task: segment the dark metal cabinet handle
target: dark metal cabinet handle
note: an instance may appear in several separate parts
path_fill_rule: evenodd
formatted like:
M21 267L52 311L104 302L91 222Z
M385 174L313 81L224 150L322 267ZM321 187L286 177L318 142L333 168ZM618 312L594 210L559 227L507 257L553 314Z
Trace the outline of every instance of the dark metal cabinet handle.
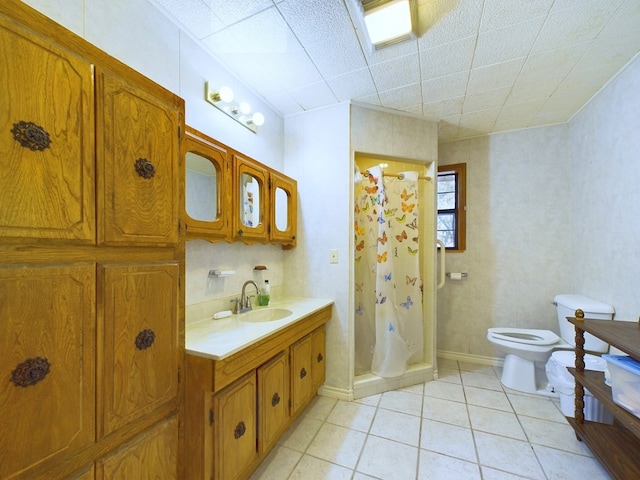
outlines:
M246 427L244 422L240 421L236 427L234 431L234 439L238 439L243 436L246 431Z
M138 350L144 350L152 346L155 340L155 334L153 330L149 329L141 330L136 337L135 341L135 345Z
M274 407L279 404L281 399L278 393L276 391L272 397L271 405Z
M155 176L156 170L153 164L148 160L144 158L138 158L135 162L134 166L136 171L141 178L150 179Z
M300 376L301 380L302 378L306 377L307 373L306 369L303 367L300 372Z
M20 145L33 151L41 151L50 147L51 141L49 134L44 128L32 122L19 121L13 125L12 132L14 138Z
M39 357L35 357L33 358L29 358L16 366L12 373L11 380L15 386L26 387L34 385L43 380L50 371L51 365L47 358Z
M323 357L322 353L318 353L317 360L318 363L322 362L323 358Z

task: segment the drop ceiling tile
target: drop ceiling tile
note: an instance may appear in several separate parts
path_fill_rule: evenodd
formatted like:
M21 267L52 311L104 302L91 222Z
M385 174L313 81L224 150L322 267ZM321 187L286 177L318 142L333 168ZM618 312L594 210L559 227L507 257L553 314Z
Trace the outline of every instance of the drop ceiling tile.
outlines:
M271 0L253 0L249 1L245 0L204 0L215 14L224 24L228 26L253 15L274 5Z
M420 82L420 71L418 54L416 54L402 56L389 61L375 64L370 67L371 73L376 86L379 91L389 90L400 85L414 84Z
M356 103L358 103L368 105L381 106L379 95L377 93L370 95L353 99Z
M181 23L189 26L190 33L194 35L196 38L201 39L214 33L225 26L213 15L209 6L204 0L154 0Z
M392 108L401 109L416 104L417 101L421 101L421 88L419 83L408 85L398 88L379 92L379 96L382 106Z
M532 50L535 53L592 40L596 38L614 13L617 7L616 2L589 1L580 3L579 5L558 10L552 10L543 26Z
M515 9L513 0L485 0L484 7L480 29L481 32L498 29L529 20L534 17L546 17L550 10L555 0L530 0L523 2L519 2Z
M462 128L469 128L481 131L486 133L490 132L500 113L501 108L499 107L492 108L468 113L463 113L460 118L459 127Z
M518 58L525 57L529 54L532 45L542 26L544 21L544 17L539 17L530 20L498 29L480 33L477 39L477 43L473 60L473 67L475 68L503 62Z
M500 107L503 105L510 91L510 88L500 88L498 89L472 94L469 94L465 96L462 113L465 114L477 111L487 110L491 108Z
M522 69L521 75L529 79L529 81L538 81L543 82L551 76L565 76L583 56L592 42L583 42L566 46L529 55Z
M468 94L476 93L497 88L508 87L512 86L518 76L525 61L524 57L497 64L472 69L469 75L467 90Z
M337 99L327 84L323 81L307 85L303 87L289 91L290 96L305 110L310 110L330 104L336 103Z
M469 69L472 61L475 44L475 37L467 37L457 41L420 51L420 66L422 79L426 80L458 73Z
M505 105L524 103L530 101L543 99L545 101L550 97L564 79L565 75L553 77L548 77L542 81L538 79L530 79L525 76L520 76L513 86L507 99Z
M426 49L453 42L468 36L475 36L479 28L482 11L482 2L460 2L456 4L450 0L418 0L418 42L420 50Z
M435 102L429 102L428 99L424 99L423 111L423 115L431 119L446 118L461 114L464 100L464 95L456 98L452 98Z
M343 0L324 0L320 1L298 0L287 0L279 5L278 9L293 31L303 44L307 44L311 42L324 41L329 37L341 37L350 31L355 38L354 28Z
M376 89L369 68L362 68L348 73L327 79L327 83L339 101L344 101L356 98L364 97L369 95L376 94Z
M422 84L422 96L424 101L430 103L451 98L462 97L465 93L467 88L468 76L466 71L455 74L423 81Z
M512 128L523 128L530 122L545 104L546 100L536 100L520 103L514 103L503 106L496 122L496 126L501 126L498 128L510 128L509 124L516 124L518 125Z

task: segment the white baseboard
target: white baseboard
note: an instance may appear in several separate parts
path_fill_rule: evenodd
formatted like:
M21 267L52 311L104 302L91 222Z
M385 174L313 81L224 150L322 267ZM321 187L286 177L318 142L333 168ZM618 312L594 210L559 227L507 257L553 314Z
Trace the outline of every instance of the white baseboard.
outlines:
M504 358L494 357L490 357L467 354L462 353L458 352L452 352L437 350L437 357L447 359L479 364L499 367L503 366L504 362Z
M346 401L354 401L354 393L353 389L345 389L324 385L319 388L318 395L319 395Z

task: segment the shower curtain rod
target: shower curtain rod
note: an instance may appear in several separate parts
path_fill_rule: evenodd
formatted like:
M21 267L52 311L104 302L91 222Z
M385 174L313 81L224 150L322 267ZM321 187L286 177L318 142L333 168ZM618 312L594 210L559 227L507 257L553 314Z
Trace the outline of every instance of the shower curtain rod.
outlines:
M390 173L383 172L383 176L387 176L394 177L398 178L402 180L404 178L404 174L400 174ZM419 181L420 180L426 180L431 181L431 177L427 176L418 176ZM370 174L368 170L367 170L363 172L363 174L369 176Z

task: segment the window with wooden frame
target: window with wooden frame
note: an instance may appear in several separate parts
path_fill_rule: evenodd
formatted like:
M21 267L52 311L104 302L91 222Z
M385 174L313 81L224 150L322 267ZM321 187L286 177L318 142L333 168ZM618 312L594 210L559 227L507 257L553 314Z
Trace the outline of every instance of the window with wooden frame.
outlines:
M438 167L437 194L437 238L443 242L447 251L454 252L463 252L466 247L466 163L443 165Z

